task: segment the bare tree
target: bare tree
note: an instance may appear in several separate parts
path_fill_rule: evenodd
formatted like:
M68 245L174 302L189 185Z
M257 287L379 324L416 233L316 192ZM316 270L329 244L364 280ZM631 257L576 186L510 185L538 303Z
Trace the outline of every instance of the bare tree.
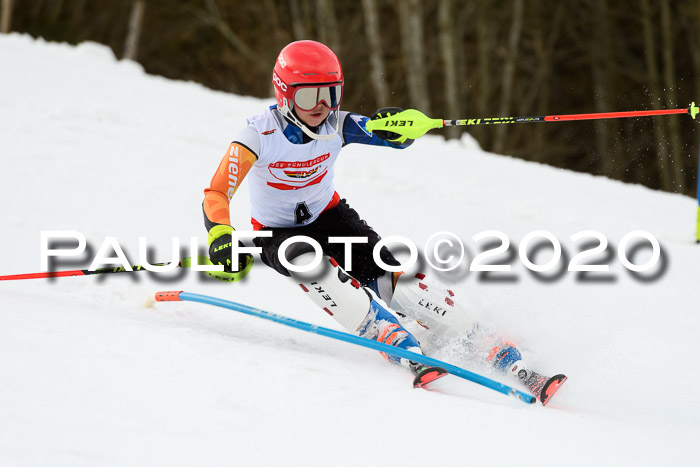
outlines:
M13 5L13 0L2 0L2 3L0 13L0 33L9 33L11 30L11 25Z
M700 30L700 2L696 2L692 7L693 8L690 13L691 18L687 29L690 33L689 38L690 43L688 48L691 52L694 68L693 76L700 76L700 48L696 45L700 39L700 33L697 32ZM695 86L695 90L694 95L700 95L700 83L698 79L694 80ZM696 178L700 179L700 173L698 173ZM685 16L683 20L689 20Z
M363 0L362 3L365 22L365 28L368 40L371 72L371 81L374 91L378 107L385 107L388 102L388 89L385 78L385 70L383 56L383 49L379 29L379 24L376 0Z
M671 23L671 13L669 0L661 0L659 4L661 12L661 25L663 68L663 78L666 102L667 106L672 107L677 105L676 98L676 85L673 37L673 27ZM671 158L669 162L674 184L671 188L672 191L678 191L683 181L683 164L681 156L681 143L678 124L670 119L666 119L665 123L667 127L670 140Z
M300 0L289 0L290 14L290 20L293 30L293 36L295 40L302 40L310 38L308 30L306 26L306 17L301 5L300 4Z
M225 39L233 49L247 59L253 67L262 70L267 68L261 68L258 56L234 31L223 17L219 8L216 4L215 0L205 0L206 10L193 10L195 13L204 24L208 24L214 27Z
M614 40L611 35L610 15L607 0L595 0L593 18L593 29L591 49L591 69L595 94L594 104L597 112L607 112L611 110L612 96L611 69L615 63L613 55ZM595 122L595 133L596 151L601 160L602 173L609 176L617 176L621 169L621 162L615 163L615 155L611 149L611 139L619 133L619 122L615 120L599 120Z
M697 32L700 27L700 2L686 2L679 6L678 16L680 16L679 21L682 26L682 35L685 36L685 41L681 43L681 47L685 46L690 54L691 61L693 65L693 71L692 76L700 76L700 48L696 44L700 43L700 33ZM700 80L693 80L695 86L694 87L693 95L696 96L700 95Z
M406 77L411 105L428 114L430 113L430 101L428 92L427 69L424 57L423 24L423 14L420 0L404 0L398 3L401 36L402 52Z
M468 32L471 32L476 22L473 18L476 6L475 2L471 2L467 5L459 4L454 24L455 31L454 42L456 62L456 74L458 78L458 95L452 97L459 100L458 109L459 114L457 118L463 118L462 111L468 108L466 104L471 96L469 91L473 90L472 81L469 75L468 59L474 55L473 51L474 45L466 42L465 38ZM465 132L465 127L456 127L460 135ZM472 107L469 111L474 112L472 103Z
M654 109L661 109L661 81L658 71L658 65L656 55L656 42L654 32L655 14L651 7L650 0L642 0L641 5L645 51L645 60L647 72L647 77L646 82L650 89L652 95L651 104ZM662 149L665 139L665 134L663 122L653 122L653 129L656 151L655 150L657 166L660 176L661 189L670 190L673 184L673 178L669 168L669 157L663 153Z
M442 0L439 4L438 11L440 51L443 64L445 100L449 119L457 119L462 118L460 115L460 101L457 90L456 61L455 37L454 16L454 4L453 0ZM460 130L456 127L450 127L447 134L451 138L457 138Z
M288 38L280 24L279 12L275 5L274 0L263 0L263 6L265 15L268 19L271 31L274 37L274 41L277 46L275 49L279 49L286 44Z
M523 21L523 0L515 0L513 4L513 15L512 20L501 83L501 99L498 116L505 116L511 106L511 99L513 88L513 78L516 62L518 58L518 51ZM498 153L502 152L505 145L505 133L506 129L504 125L498 125L496 132L496 138L494 146L494 151Z
M492 49L495 47L493 42L498 33L497 27L501 24L492 20L492 4L491 0L485 0L480 2L475 23L477 43L477 57L476 76L478 77L475 87L478 91L475 96L476 109L472 109L469 114L474 115L490 116L493 112L490 108L490 99L493 92L492 63ZM481 136L480 141L482 145L488 146L488 142L492 140L490 136L492 133L485 127L478 127L470 131L479 136Z
M340 31L338 29L338 25L333 7L333 2L330 0L316 0L316 17L317 27L319 34L319 40L328 46L337 54L339 54L341 45L339 38Z
M520 83L519 90L518 114L525 115L531 114L540 115L545 115L555 109L550 109L550 97L552 90L550 82L552 71L557 65L557 54L567 53L567 49L558 46L557 42L566 22L566 18L572 14L570 5L559 2L551 4L544 4L540 2L534 2L528 6L528 12L532 23L529 29L530 33L527 40L530 44L529 52L523 54L519 64L527 70L525 76L530 79ZM527 155L528 159L546 162L553 151L548 150L549 131L554 129L546 125L537 125L530 128L523 126L513 128L508 134L512 140L518 141L518 150L516 154Z
M131 13L128 28L127 37L125 43L124 54L123 59L137 60L139 41L142 29L145 7L145 0L137 0L132 3Z

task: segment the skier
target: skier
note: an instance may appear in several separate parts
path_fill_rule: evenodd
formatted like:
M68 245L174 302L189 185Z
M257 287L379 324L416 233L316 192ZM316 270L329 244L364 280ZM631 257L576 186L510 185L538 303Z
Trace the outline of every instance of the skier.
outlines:
M421 274L415 278L382 269L373 259L373 249L381 238L335 190L333 185L334 165L342 146L355 143L404 149L414 142L393 132L366 130L367 117L339 109L343 94L344 79L340 62L331 49L318 42L305 40L291 43L282 49L273 68L272 77L277 103L259 114L248 119L246 128L239 132L231 143L205 193L203 207L211 262L224 266L224 272L210 272L211 277L227 281L241 280L253 266L251 254L239 254L237 266L232 264L232 231L228 204L245 177L249 180L252 225L256 231L272 231L272 236L254 238L254 244L262 249L262 261L283 275L292 276L312 301L352 333L421 354L420 343L397 318L396 313L436 330L465 330L478 328L464 308L455 303L451 291ZM310 237L321 245L323 257L320 265L306 272L292 272L277 255L281 245L294 236ZM513 345L500 344L495 346L489 357L495 367L505 371L525 369L518 351ZM384 354L389 361L408 367L415 374L414 387L421 387L444 375L446 371ZM298 242L286 247L286 263L299 267L310 265L317 254L310 243ZM329 237L365 237L366 243L353 243L350 257L345 256L346 244L330 242ZM387 265L396 266L400 264L386 248L381 248L379 257ZM374 113L372 119L381 118L403 110L398 108L383 108ZM348 274L339 263L352 266ZM534 372L520 378L525 382Z

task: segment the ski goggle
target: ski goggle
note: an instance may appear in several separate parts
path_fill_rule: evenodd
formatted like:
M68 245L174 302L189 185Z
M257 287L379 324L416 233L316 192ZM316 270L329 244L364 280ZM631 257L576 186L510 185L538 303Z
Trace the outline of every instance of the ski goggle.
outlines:
M294 106L304 111L310 111L323 102L329 109L334 110L339 107L342 96L343 84L333 83L335 84L322 85L302 86L296 87L293 96Z

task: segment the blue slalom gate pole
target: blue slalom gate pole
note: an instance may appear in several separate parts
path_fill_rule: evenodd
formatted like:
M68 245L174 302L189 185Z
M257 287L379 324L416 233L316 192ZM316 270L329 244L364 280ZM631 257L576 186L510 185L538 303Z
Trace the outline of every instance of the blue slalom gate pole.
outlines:
M165 291L156 293L150 300L147 306L151 305L156 301L190 301L203 303L220 307L280 323L294 328L372 349L423 364L442 368L452 375L468 380L504 394L509 395L530 404L536 401L535 397L488 378L439 360L362 337L296 320L280 315L237 303L205 295L195 294L182 291Z
M700 155L699 153L698 164L698 168L697 177L698 178L697 195L698 203L696 219L696 243L700 243ZM699 147L699 151L700 153L700 145Z

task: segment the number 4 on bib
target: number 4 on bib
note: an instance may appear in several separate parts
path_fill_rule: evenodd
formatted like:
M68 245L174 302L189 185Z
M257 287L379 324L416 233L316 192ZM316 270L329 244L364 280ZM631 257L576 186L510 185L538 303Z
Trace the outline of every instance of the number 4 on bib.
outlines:
M300 202L296 204L295 213L295 224L303 224L308 220L312 218L312 216L305 202Z

